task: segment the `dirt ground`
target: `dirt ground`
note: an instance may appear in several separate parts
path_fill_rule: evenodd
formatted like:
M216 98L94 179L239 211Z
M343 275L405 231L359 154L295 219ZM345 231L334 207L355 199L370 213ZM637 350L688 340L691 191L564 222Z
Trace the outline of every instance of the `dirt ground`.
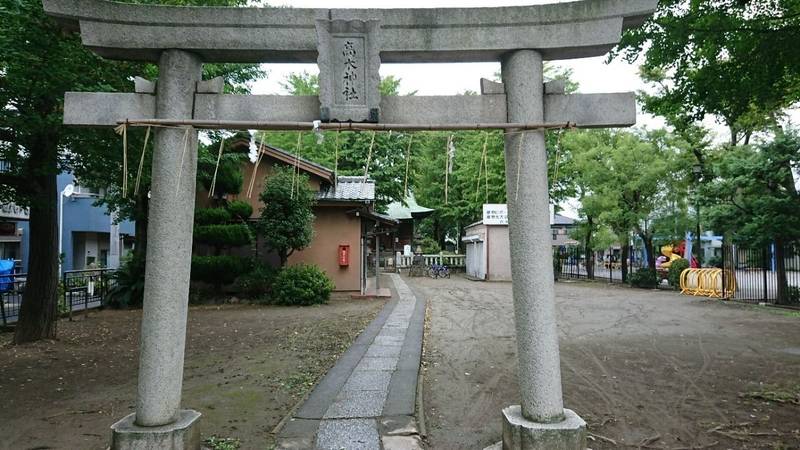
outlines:
M591 449L634 448L663 449L800 449L800 314L683 296L670 292L659 292L595 283L561 281L556 285L565 407L575 410L588 422ZM501 439L500 409L519 402L511 284L472 282L462 278L444 279L408 278L410 287L429 300L424 357L424 400L429 449L481 449Z
M202 411L201 430L203 437L214 435L241 439L243 449L265 449L271 446L273 429L327 370L383 306L382 300L333 300L329 305L300 308L238 305L190 307L182 405ZM0 334L0 390L3 406L0 412L0 449L61 449L78 450L105 449L109 442L111 424L134 410L140 312L105 310L78 317L73 323L63 320L59 323L59 340L19 346L10 346L11 333Z

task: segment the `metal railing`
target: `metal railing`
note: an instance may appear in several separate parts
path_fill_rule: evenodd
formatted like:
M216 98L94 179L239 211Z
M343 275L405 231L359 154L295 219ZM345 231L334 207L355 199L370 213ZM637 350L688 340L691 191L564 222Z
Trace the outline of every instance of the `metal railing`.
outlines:
M588 261L582 248L569 246L554 247L553 253L554 269L556 277L579 279L590 279L615 283L622 283L628 280L623 280L623 262L619 254L612 252L591 252ZM632 250L626 259L628 276L645 266L646 262L637 256L640 252Z
M783 245L779 248L774 244L763 246L748 246L739 244L725 243L722 248L722 257L718 264L725 269L724 273L734 275L737 288L735 292L725 292L724 297L748 303L762 303L800 306L800 241Z
M17 322L23 295L27 281L27 274L22 273L18 274L0 275L0 314L3 326Z
M112 270L106 269L91 269L87 270L66 271L62 274L61 283L62 291L58 303L58 314L71 316L73 312L86 311L103 306L108 292L113 286ZM0 276L0 319L3 326L12 324L18 321L28 276L24 273Z
M63 296L60 306L61 312L65 312L71 316L73 312L80 311L85 311L103 306L106 296L113 285L113 279L110 275L115 271L108 269L88 269L84 270L65 271L62 276Z

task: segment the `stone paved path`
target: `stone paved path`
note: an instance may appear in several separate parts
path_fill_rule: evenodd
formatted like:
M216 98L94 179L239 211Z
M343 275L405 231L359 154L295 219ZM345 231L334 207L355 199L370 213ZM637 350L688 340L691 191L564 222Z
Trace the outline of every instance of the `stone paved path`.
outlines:
M420 363L426 301L417 298L403 280L397 274L389 274L394 286L392 299L317 386L303 405L278 434L277 449L313 448L322 450L397 449L422 449L414 417L417 381Z

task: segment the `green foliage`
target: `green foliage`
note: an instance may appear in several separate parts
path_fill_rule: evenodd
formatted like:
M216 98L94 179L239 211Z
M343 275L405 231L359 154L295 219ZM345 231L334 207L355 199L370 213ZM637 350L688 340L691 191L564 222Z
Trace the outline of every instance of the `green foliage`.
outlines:
M204 225L196 226L194 230L194 242L210 245L216 247L234 247L248 245L252 242L253 238L249 228L246 224L230 224L226 225Z
M106 60L84 47L78 34L63 31L55 20L45 15L40 0L0 0L0 139L0 159L10 164L9 170L0 173L0 203L12 202L21 206L31 206L31 242L51 241L48 223L56 223L57 209L51 205L57 197L55 177L60 171L71 170L85 186L105 189L106 195L97 201L118 212L121 219L132 218L141 224L146 224L152 150L146 151L139 195L121 196L123 156L120 140L111 130L68 127L63 125L64 91L131 92L132 78L137 75L152 79L157 76L157 66L150 64ZM51 329L47 312L55 299L54 283L36 283L26 291L27 303L40 302L40 308L24 309L18 330L25 330L31 322L40 330ZM246 82L265 74L259 65L204 64L204 76L224 76L227 91L247 91ZM136 182L137 163L143 144L144 129L128 133L129 146L127 182L132 189ZM29 267L47 267L54 264L58 256L55 250L39 247L29 254ZM171 0L164 3L179 5L243 5L241 0ZM139 234L136 252L146 248L144 234ZM26 311L37 311L38 317L28 320ZM23 332L32 337L41 331ZM154 1L141 1L145 3L161 3Z
M645 269L643 268L628 275L628 280L631 285L635 287L650 289L655 289L658 285L658 277L657 272L653 269Z
M800 238L800 195L797 190L792 172L800 167L800 136L793 130L785 132L778 132L773 140L755 147L742 146L720 151L711 155L711 169L714 177L702 186L701 194L706 214L714 229L723 231L735 241L761 246L770 244L774 239L792 240Z
M275 279L278 273L278 270L260 263L256 263L250 272L238 276L234 282L234 290L242 297L253 299L267 300L267 296L270 292Z
M591 233L591 239L596 242L601 229L605 227L613 233L615 241L627 241L632 232L640 237L648 248L648 254L653 256L652 245L655 230L654 223L667 212L678 210L685 207L687 183L685 174L679 171L692 165L687 162L686 142L663 131L636 133L624 131L591 130L567 133L562 139L563 152L568 155L563 170L573 173L572 180L582 205L581 212L586 225L580 231L581 237L586 238L586 233ZM651 257L650 265L653 269L654 261Z
M210 191L215 171L217 175L215 184L214 193L215 198L220 198L226 194L236 194L240 193L245 180L241 168L246 159L246 155L240 152L232 152L230 148L231 139L225 141L225 149L217 167L219 144L222 134L216 131L217 137L208 145L199 145L198 152L197 181L206 191Z
M658 89L655 95L642 95L644 110L664 117L681 132L711 113L720 117L731 130L734 145L744 136L745 144L751 133L763 130L778 119L782 111L800 100L800 56L795 43L800 39L800 2L788 0L717 1L660 0L656 14L641 27L627 30L616 52L632 62L643 54L642 77Z
M198 208L195 212L195 224L200 226L224 224L231 221L232 217L231 213L226 208Z
M318 266L301 264L284 268L276 277L272 289L272 296L273 302L279 305L304 306L325 303L329 300L330 294L335 288L334 284Z
M787 303L791 305L795 305L800 304L800 287L794 286L789 286L788 288Z
M145 273L145 262L142 258L131 255L111 277L112 288L109 291L106 297L106 304L112 307L117 308L138 307L142 305L143 301Z
M234 200L227 204L226 208L233 218L240 221L245 221L249 219L252 215L253 211L253 207L248 203L244 201L238 200Z
M259 198L264 204L257 227L258 232L264 239L266 245L278 254L281 262L281 266L285 266L288 257L296 250L301 250L309 245L313 236L313 208L315 204L315 195L310 188L307 175L303 174L295 176L292 168L284 167L276 167L274 173L267 177L263 190Z
M419 243L422 249L423 254L439 254L442 250L438 242L434 239L429 236L424 236Z
M191 269L191 280L198 281L214 284L229 284L233 282L239 274L247 273L251 270L252 264L251 259L234 256L224 255L218 256L192 256Z
M684 270L690 267L689 260L681 258L676 260L671 263L668 272L668 279L669 285L677 289L680 285L680 276Z
M213 436L206 438L203 443L205 447L207 447L211 450L239 450L241 446L240 440L235 438L225 438L214 435Z

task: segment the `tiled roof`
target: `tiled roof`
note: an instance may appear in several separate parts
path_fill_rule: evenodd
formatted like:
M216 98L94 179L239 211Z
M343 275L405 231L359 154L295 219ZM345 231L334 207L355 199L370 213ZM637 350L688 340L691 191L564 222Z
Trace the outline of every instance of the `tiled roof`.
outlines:
M574 225L576 220L556 213L554 216L553 223L550 225Z
M387 214L391 217L398 220L405 220L412 219L412 217L426 217L436 210L424 207L423 207L418 204L412 192L410 193L405 199L405 204L398 202L393 202L387 206Z
M375 201L375 181L371 179L367 179L364 183L364 177L360 176L339 176L337 180L337 187L331 186L319 192L317 196L318 200L331 201Z

